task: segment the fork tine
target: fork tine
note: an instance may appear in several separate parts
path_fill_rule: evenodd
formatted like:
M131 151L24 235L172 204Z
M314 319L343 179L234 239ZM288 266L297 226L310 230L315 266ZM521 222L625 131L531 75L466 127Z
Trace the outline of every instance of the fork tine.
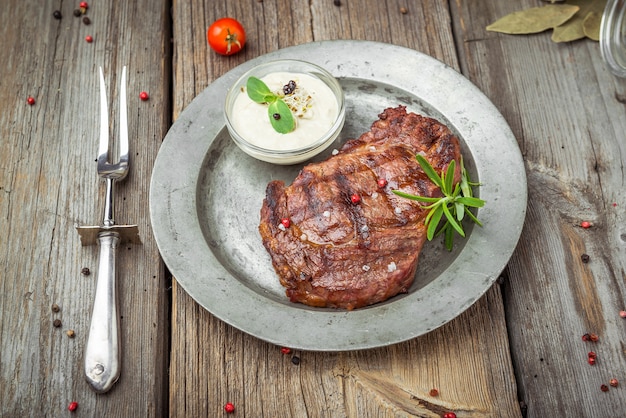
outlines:
M100 122L100 139L98 153L98 166L108 163L109 133L108 110L106 89L102 66L99 68L100 76L100 105L101 109Z
M126 95L126 66L124 66L122 72L122 77L120 95L120 143L119 147L120 151L120 158L119 160L120 164L124 165L128 164L129 153L128 134L127 112Z

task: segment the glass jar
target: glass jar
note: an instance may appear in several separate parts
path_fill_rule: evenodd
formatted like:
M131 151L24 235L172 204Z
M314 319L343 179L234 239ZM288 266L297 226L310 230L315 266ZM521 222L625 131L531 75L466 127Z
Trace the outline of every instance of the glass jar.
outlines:
M626 78L626 0L608 0L602 18L600 32L600 47L602 56L611 72L617 76Z

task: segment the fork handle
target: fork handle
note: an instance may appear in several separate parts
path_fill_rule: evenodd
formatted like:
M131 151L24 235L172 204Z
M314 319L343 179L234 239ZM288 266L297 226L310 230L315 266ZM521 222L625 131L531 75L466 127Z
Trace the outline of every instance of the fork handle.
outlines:
M119 328L119 319L117 313L115 264L116 258L116 248L120 238L118 232L104 231L97 236L100 249L96 290L90 328L85 354L85 371L86 379L95 391L99 393L107 392L119 378L120 371Z

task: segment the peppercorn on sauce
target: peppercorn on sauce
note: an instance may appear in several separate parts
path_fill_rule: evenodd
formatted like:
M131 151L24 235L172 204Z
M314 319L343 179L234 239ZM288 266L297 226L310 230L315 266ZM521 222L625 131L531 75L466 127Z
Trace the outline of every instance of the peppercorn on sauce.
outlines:
M267 104L260 104L253 101L249 98L244 87L235 100L232 113L232 123L237 132L250 143L261 148L277 151L299 149L315 143L329 131L335 122L339 112L339 105L331 89L322 81L310 75L301 73L275 72L261 78L271 91L280 96L289 105L296 120L296 127L293 131L286 134L282 134L274 130L269 119ZM296 90L294 94L289 94L284 97L283 88L293 80L296 84Z

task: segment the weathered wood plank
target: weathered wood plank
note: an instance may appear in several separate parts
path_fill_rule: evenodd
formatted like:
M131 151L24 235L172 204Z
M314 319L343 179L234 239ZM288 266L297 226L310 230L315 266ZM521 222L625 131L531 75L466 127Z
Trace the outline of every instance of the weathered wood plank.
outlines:
M509 279L505 287L507 319L521 398L528 405L528 417L542 417L554 415L607 417L618 416L626 412L626 399L619 388L603 393L599 388L613 377L623 381L626 368L624 321L618 314L626 306L625 255L624 229L626 198L624 194L626 152L626 105L618 100L618 85L603 65L597 43L586 40L560 45L551 42L549 32L531 36L508 36L486 32L484 26L507 13L536 5L533 1L520 2L457 2L460 44L466 58L468 75L498 106L516 134L525 158L529 184L529 207L526 225L519 246L509 266ZM599 334L598 343L584 343L580 337L587 332ZM587 365L587 353L592 350L598 353L597 365ZM580 228L581 221L590 221L593 226L588 229ZM588 254L591 260L586 264L581 257Z
M170 415L175 416L210 416L219 414L226 402L232 402L243 416L390 416L413 416L436 417L448 410L455 410L462 416L520 416L504 320L504 311L499 287L495 286L479 302L458 318L435 332L405 343L379 349L356 352L332 353L299 352L283 355L279 348L247 335L221 322L198 306L174 280L172 315L172 352L170 374ZM310 41L344 38L391 42L426 52L459 69L447 3L442 1L422 2L410 5L406 14L401 13L402 2L344 1L339 8L328 1L283 1L248 2L244 5L233 2L214 3L207 7L200 2L174 3L174 118L210 82L246 60L277 49ZM210 51L201 35L214 19L229 15L241 21L248 31L248 44L242 53L229 57L221 57ZM429 396L429 390L436 387L441 391L438 397ZM299 366L291 362L292 356L300 357Z
M0 416L63 416L70 401L77 401L84 415L131 416L157 416L167 409L167 384L168 310L164 271L150 229L147 199L152 162L169 124L169 30L167 2L140 1L127 4L107 1L92 4L86 14L91 20L90 26L71 14L78 3L47 2L36 5L13 1L4 3L0 15L0 32L6 51L0 63L0 215L3 237L0 241L0 357ZM129 65L128 97L131 173L117 189L117 221L138 223L144 245L120 248L118 292L122 331L122 377L110 393L96 396L84 380L82 364L96 282L95 274L81 275L82 267L97 271L97 247L82 247L73 225L101 223L104 186L97 178L95 162L99 124L97 66L103 65L107 75L113 131L117 136L119 76L123 65ZM151 101L141 102L137 96L142 89L151 92ZM55 7L60 7L63 19L52 18ZM29 94L37 100L33 107L25 103ZM51 311L52 303L61 306L58 314ZM64 333L69 329L76 331L73 340ZM63 321L59 328L52 326L55 319ZM93 36L93 43L85 42L85 35Z

